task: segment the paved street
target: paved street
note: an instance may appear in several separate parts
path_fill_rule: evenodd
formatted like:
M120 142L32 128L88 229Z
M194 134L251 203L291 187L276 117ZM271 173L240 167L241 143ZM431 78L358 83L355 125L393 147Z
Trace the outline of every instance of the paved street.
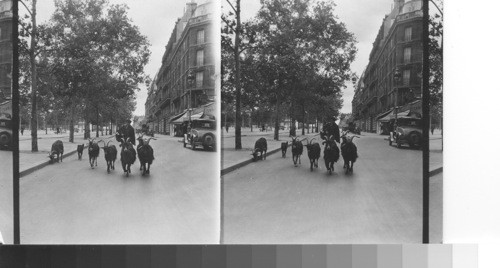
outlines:
M64 162L52 164L21 178L21 242L29 244L36 243L62 244L127 243L171 243L175 244L196 243L219 243L219 217L220 197L219 170L215 169L218 160L216 152L194 151L183 148L178 139L167 136L158 136L158 140L151 140L151 144L155 150L155 160L151 167L151 175L144 177L140 175L138 159L132 167L132 173L126 178L118 158L115 170L107 175L103 152L98 158L98 168L90 169L87 152L81 161L77 160L76 154L64 159Z
M6 244L13 244L13 179L12 173L13 167L12 156L12 152L8 151L0 150L0 217L0 231Z
M354 175L343 175L342 160L335 164L335 172L331 176L327 175L322 156L319 163L319 168L310 173L308 160L306 152L302 157L302 165L294 168L290 152L285 159L279 154L270 155L267 160L249 164L223 177L223 243L400 243L421 243L422 230L422 152L418 150L404 149L389 146L385 136L363 133L360 139L355 139L360 157L354 166ZM442 210L442 197L437 189L431 189L433 199L431 209L434 213ZM434 188L442 187L442 180L437 176L430 179ZM431 231L441 232L433 227Z

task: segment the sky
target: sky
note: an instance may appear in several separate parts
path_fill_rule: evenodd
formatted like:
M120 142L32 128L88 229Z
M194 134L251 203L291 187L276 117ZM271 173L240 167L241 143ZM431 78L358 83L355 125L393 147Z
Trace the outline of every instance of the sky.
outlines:
M360 76L368 63L368 59L374 42L379 29L382 23L384 16L390 12L393 0L332 0L336 4L335 13L338 17L340 21L345 23L347 30L353 33L357 41L356 47L358 48L356 59L351 65L351 70ZM243 21L255 16L260 8L260 1L256 0L241 0L241 15ZM351 113L352 107L351 103L354 95L354 88L351 82L348 82L346 88L343 93L343 107L341 110L342 113Z
M151 50L150 61L145 67L145 73L153 78L158 70L161 66L161 61L166 45L175 25L176 20L183 15L185 5L192 0L107 0L112 4L126 4L129 8L128 15L135 25L139 27L141 33L147 37L151 45L150 50ZM49 20L55 9L54 4L54 0L37 0L37 23L39 24ZM134 115L145 115L145 103L147 96L147 88L142 84L136 98L137 103ZM21 4L19 8L21 14L25 8ZM204 3L206 0L195 0L195 2Z

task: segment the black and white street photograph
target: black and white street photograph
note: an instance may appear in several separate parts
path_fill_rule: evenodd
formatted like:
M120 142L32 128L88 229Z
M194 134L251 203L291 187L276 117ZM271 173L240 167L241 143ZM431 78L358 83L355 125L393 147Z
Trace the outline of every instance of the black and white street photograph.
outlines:
M220 236L220 174L217 137L218 81L219 33L214 26L214 19L219 17L219 8L212 0L167 1L96 0L22 0L19 5L20 117L19 127L20 197L20 239L23 244L217 244Z
M430 190L429 217L429 235L431 243L440 243L442 239L443 191L442 71L443 1L430 1L429 46L429 68L430 118L423 118L423 0L388 0L366 1L338 0L265 0L258 1L224 0L221 18L222 44L221 102L222 244L348 243L421 243L423 230L423 175L424 129L428 129Z

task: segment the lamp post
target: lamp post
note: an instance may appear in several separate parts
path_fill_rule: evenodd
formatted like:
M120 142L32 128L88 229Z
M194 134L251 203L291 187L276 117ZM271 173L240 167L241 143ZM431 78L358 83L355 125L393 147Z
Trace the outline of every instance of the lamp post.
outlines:
M395 83L395 91L396 89L395 96L395 108L394 106L395 114L395 120L397 123L398 110L399 106L398 108L399 100L398 102L399 96L399 83L401 79L401 73L399 69L400 68L396 68L394 73L393 76Z
M193 71L191 68L188 72L187 79L187 81L189 93L188 109L189 115L189 122L191 125L191 115L192 109L191 105L192 99L192 89L194 85L195 80L195 76Z

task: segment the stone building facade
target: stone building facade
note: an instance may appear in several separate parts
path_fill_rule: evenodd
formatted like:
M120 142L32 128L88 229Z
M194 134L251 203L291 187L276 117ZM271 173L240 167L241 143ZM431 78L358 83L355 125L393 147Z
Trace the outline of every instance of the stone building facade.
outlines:
M410 113L417 116L421 115L421 99L422 49L422 25L423 13L421 0L395 0L394 5L390 13L386 15L380 28L369 57L369 62L359 80L355 89L355 93L352 103L354 120L363 131L380 133L385 132L385 120L380 120L390 114Z
M177 126L176 120L185 114L190 113L215 101L215 50L216 46L214 42L214 19L213 15L215 6L211 0L201 4L191 2L187 3L182 17L178 19L168 41L162 60L162 64L157 73L148 91L148 97L145 105L146 117L149 127L158 133L173 135Z

